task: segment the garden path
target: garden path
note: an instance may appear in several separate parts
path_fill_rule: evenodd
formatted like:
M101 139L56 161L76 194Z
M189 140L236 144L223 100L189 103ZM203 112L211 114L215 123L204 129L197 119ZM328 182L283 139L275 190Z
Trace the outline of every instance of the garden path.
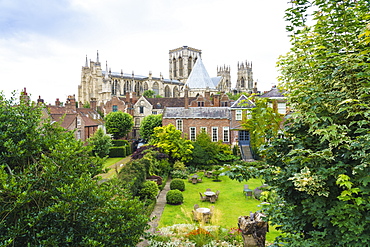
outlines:
M161 216L163 211L166 204L166 195L167 193L170 189L170 185L171 179L168 179L165 186L164 187L160 192L157 197L157 202L152 213L151 214L150 218L152 218L152 222L149 222L150 228L147 232L151 234L155 232L159 222ZM137 244L137 247L144 247L149 246L148 242L149 241L145 240Z

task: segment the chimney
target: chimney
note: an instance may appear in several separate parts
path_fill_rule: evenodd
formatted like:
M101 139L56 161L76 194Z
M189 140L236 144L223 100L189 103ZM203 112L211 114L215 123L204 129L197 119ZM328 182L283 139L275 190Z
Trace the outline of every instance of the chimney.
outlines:
M189 87L185 86L184 93L184 108L187 109L189 108L189 101L188 92L188 88Z
M96 98L91 98L90 103L90 108L94 110L97 110L97 103Z
M205 92L205 98L208 100L210 100L210 91L208 85Z
M130 93L128 92L126 92L126 102L130 102Z
M132 100L134 104L137 100L136 93L137 92L132 92Z
M44 100L40 98L42 97L40 95L39 98L37 100L37 104L40 105L44 104Z
M71 96L70 94L67 99L66 106L66 108L76 111L76 106L75 95Z
M20 102L26 103L30 101L30 96L29 98L27 91L26 93L26 88L25 86L24 91L21 92L20 97Z
M60 105L60 101L58 97L55 102L55 106L60 107L61 103Z
M220 107L221 106L220 103L220 95L219 94L215 94L213 98L214 100L213 105L216 107Z

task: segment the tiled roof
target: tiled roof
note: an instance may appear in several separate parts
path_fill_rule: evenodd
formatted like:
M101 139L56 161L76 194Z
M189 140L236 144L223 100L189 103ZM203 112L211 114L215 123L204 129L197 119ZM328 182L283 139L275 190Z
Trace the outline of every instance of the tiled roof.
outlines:
M164 112L163 114L163 118L197 118L202 119L206 118L217 119L231 119L231 114L229 108L225 107L191 107L187 109L183 107L167 107Z
M284 93L286 93L286 91L282 91L280 90L276 87L274 88L273 88L268 92L260 96L261 97L266 97L270 98L275 97L285 97Z
M145 98L153 107L153 109L162 109L165 107L184 107L185 105L185 99L184 97L178 98L146 98L145 96ZM196 99L196 97L189 97L189 102Z

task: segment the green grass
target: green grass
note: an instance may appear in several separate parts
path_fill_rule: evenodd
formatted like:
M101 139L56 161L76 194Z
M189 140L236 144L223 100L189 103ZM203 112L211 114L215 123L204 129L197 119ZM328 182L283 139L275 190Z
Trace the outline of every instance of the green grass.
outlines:
M122 157L118 157L116 158L108 158L104 164L104 167L102 168L108 168L110 166L123 159Z
M185 180L184 203L181 205L172 205L166 204L162 215L158 227L170 226L176 224L192 223L192 211L195 203L201 207L205 207L209 208L214 205L213 225L219 225L226 228L238 228L238 220L239 216L249 215L250 211L255 212L261 208L257 206L261 203L255 199L246 198L243 192L244 184L248 184L250 189L254 189L263 184L263 181L258 179L252 179L244 183L233 180L225 176L220 176L221 182L215 182L210 178L202 177L203 182L201 183L193 184ZM204 193L208 187L215 192L218 190L220 191L219 199L213 204L209 202L201 202L199 192ZM273 242L273 239L280 234L274 228L270 227L269 231L266 236L267 242ZM199 173L199 175L203 175L203 173Z

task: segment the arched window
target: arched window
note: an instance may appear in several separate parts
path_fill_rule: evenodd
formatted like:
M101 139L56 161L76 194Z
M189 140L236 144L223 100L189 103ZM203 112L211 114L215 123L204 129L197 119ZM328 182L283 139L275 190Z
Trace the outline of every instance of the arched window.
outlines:
M191 55L188 59L188 77L190 75L192 68L192 59Z
M175 57L173 60L173 73L175 79L177 76L177 65Z
M146 91L148 90L148 85L146 81L143 86L143 90Z
M171 97L171 91L169 86L167 85L166 84L165 91L165 97Z
M179 76L182 77L183 75L183 68L184 70L183 65L183 61L182 57L179 57Z
M159 95L159 85L156 81L154 84L153 82L153 88L152 89L155 93L155 95Z
M243 77L242 77L240 81L240 87L243 88L245 87L245 81Z
M176 85L173 89L173 97L180 97L180 95L179 90L177 86Z

